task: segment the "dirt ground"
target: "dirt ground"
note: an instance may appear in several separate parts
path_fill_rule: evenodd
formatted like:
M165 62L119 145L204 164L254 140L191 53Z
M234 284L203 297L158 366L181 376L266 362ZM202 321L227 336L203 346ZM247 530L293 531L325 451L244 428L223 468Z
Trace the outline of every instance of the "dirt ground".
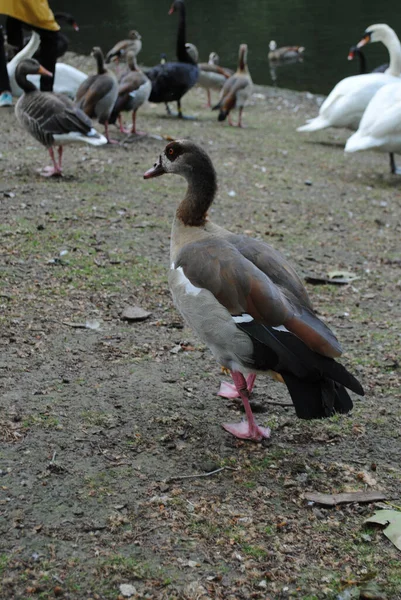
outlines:
M297 134L295 128L317 112L318 99L309 95L258 87L244 118L247 128L239 130L217 123L216 114L203 109L205 94L195 89L183 101L184 110L197 118L187 122L165 117L163 106L147 106L138 113L138 126L157 137L127 138L115 130L121 145L96 148L72 145L65 150L64 178L48 180L35 173L48 159L45 150L17 126L12 109L1 109L0 165L1 263L0 267L1 375L0 428L0 598L94 600L132 598L171 599L268 599L401 598L400 553L379 529L365 526L364 520L385 503L343 504L331 509L306 501L306 492L383 491L392 507L400 506L401 478L400 332L401 310L401 178L390 175L387 155L366 153L346 157L342 151L348 132L336 129L313 134ZM303 275L324 275L333 270L350 271L359 277L347 286L307 284L317 312L336 332L344 347L343 361L367 390L350 415L310 422L297 420L284 385L259 377L253 399L260 423L272 427L271 443L265 446L237 441L221 428L222 421L242 419L239 405L216 396L223 375L209 352L184 325L173 306L167 284L170 226L177 201L184 195L185 182L176 176L144 181L142 177L165 146L162 135L193 138L209 151L219 175L219 192L210 216L219 224L263 239L284 253ZM125 307L138 305L152 314L143 322L128 322L121 319ZM205 474L221 467L227 468L206 478L179 478Z

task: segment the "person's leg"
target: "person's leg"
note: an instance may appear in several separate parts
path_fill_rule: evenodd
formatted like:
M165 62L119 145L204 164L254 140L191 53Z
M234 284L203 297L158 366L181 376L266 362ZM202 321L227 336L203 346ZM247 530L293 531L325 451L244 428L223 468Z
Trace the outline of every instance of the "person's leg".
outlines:
M12 106L12 101L11 88L7 70L7 66L4 47L4 42L3 29L0 25L0 106Z
M12 17L8 16L6 20L6 29L7 39L8 43L20 50L23 48L23 35L22 22L19 20Z
M39 61L42 66L53 74L53 77L42 76L40 80L40 91L52 91L53 89L54 78L57 55L57 49L58 31L52 31L40 28L33 27L33 29L39 33L41 40L39 51Z

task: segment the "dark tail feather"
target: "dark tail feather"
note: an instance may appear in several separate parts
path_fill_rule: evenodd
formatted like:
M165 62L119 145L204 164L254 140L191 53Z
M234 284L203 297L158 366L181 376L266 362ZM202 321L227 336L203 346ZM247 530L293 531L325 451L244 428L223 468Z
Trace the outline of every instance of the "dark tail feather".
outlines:
M299 418L306 419L325 418L331 416L336 413L346 414L352 409L353 405L352 401L346 390L342 385L330 380L326 378L316 382L309 382L302 380L288 373L281 373L289 392L295 408L296 414Z
M220 109L220 102L219 102L214 106L213 106L211 110L213 111L216 110Z
M218 121L224 121L226 118L228 114L228 112L221 109L218 116Z

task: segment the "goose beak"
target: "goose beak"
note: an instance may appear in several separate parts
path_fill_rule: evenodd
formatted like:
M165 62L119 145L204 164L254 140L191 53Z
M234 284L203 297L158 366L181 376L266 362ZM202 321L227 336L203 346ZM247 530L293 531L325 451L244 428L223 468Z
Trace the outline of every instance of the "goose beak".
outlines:
M163 166L162 163L161 154L159 157L159 161L154 164L155 165L143 174L144 179L148 179L160 176L166 173L166 171Z
M79 27L77 23L75 21L72 25L74 30L78 32L79 31Z
M367 44L371 41L371 35L372 34L368 33L364 35L364 36L357 45L357 48L360 48Z
M41 65L40 66L38 72L38 74L50 77L53 77L53 74L46 69Z

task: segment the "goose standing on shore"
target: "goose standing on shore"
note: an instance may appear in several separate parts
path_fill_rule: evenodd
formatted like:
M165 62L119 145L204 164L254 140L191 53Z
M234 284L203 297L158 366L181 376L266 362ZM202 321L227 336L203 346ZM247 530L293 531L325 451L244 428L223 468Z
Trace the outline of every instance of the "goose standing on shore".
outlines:
M141 36L137 30L131 30L128 35L128 39L122 40L115 44L108 52L105 59L106 64L111 62L113 60L119 61L122 59L124 60L127 56L128 52L134 53L135 57L138 55L142 48L142 40Z
M108 122L118 95L118 83L115 74L105 68L102 50L98 47L94 47L91 54L95 59L97 66L97 74L89 76L81 85L78 90L76 96L76 100L77 106L83 110L90 118L97 118L99 122L105 126L105 135L108 143L118 143L110 139L108 127Z
M297 131L304 132L310 132L332 127L343 127L353 129L357 129L363 114L370 101L378 90L389 83L395 83L399 80L401 73L401 44L395 32L387 24L375 24L367 28L361 41L357 44L357 48L364 46L368 41L375 42L381 41L387 47L390 57L389 68L383 73L371 73L348 77L339 82L333 89L320 108L318 117L311 119L304 125L298 128Z
M224 121L228 115L229 125L234 125L231 119L230 112L235 108L239 108L239 114L237 126L242 128L242 115L244 107L252 94L253 86L252 79L247 64L247 55L248 49L247 44L241 44L239 48L239 58L237 71L232 76L227 79L222 88L219 102L214 106L212 110L219 110L218 121Z
M186 47L186 14L184 0L175 0L172 5L169 11L170 15L177 12L179 17L176 48L177 62L166 62L155 66L146 72L146 73L152 84L152 90L149 99L150 102L157 103L165 103L168 114L172 114L167 103L174 101L177 103L178 112L177 115L180 118L185 118L182 112L181 103L181 98L196 84L199 74L199 69L197 64L189 54Z
M97 132L92 126L92 121L65 96L49 92L41 92L27 79L27 75L32 74L51 76L35 59L29 58L24 60L18 64L16 72L16 80L23 92L16 105L15 112L17 119L27 132L48 149L52 162L52 166L42 169L41 174L48 177L62 174L62 162L63 144L82 142L94 145L101 145L107 143L106 138ZM55 157L53 146L58 146L58 162Z
M211 109L211 90L215 90L220 92L224 84L229 77L233 75L233 71L230 69L224 68L219 65L219 57L216 52L211 52L209 55L209 59L207 63L199 63L199 76L197 84L207 91L207 107Z
M138 68L136 61L135 53L130 50L127 54L127 64L129 68L128 72L124 74L120 80L118 90L118 96L108 122L113 125L118 119L121 132L141 135L143 132L136 131L136 112L148 99L151 92L151 83L147 76ZM125 130L123 126L121 114L123 112L132 111L132 126L129 131Z
M294 270L281 254L262 241L245 236L234 234L210 221L207 215L217 190L216 172L208 155L197 145L187 140L178 140L168 144L156 164L143 175L146 180L169 172L184 177L188 183L187 191L176 212L171 233L169 283L175 305L186 321L209 348L220 365L231 372L235 387L228 395L241 397L248 420L238 424L223 424L224 428L236 437L257 442L269 437L270 429L257 425L250 406L249 397L257 373L272 374L274 378L285 383L291 396L298 417L307 419L328 417L336 412L348 413L353 405L345 387L360 395L364 393L360 383L334 358L341 355L341 348L334 334L315 314L305 288Z

